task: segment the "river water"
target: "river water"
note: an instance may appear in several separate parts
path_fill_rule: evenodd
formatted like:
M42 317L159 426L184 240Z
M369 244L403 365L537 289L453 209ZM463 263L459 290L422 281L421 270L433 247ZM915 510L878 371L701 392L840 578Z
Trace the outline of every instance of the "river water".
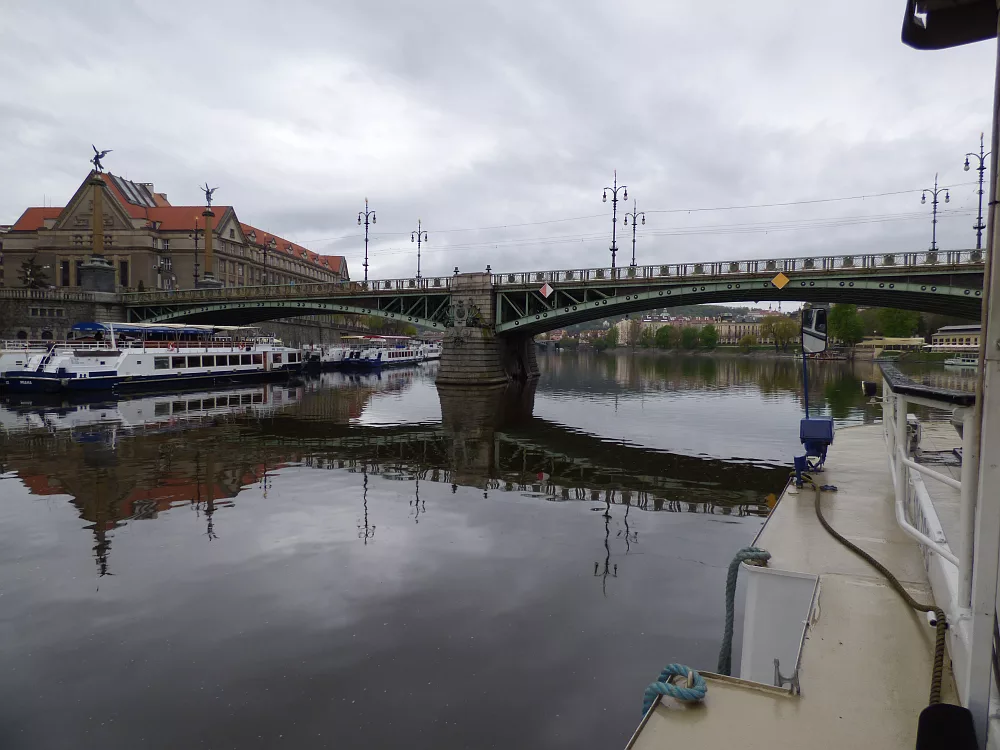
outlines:
M539 356L542 375L533 389L437 391L434 364L359 378L334 373L293 383L80 405L5 402L0 411L0 747L10 750L153 748L623 748L640 717L642 691L667 661L713 670L722 629L725 568L736 550L752 541L798 450L801 367L793 360L557 352ZM860 380L875 378L871 363L812 363L810 406L844 426L875 421L881 411L862 396Z

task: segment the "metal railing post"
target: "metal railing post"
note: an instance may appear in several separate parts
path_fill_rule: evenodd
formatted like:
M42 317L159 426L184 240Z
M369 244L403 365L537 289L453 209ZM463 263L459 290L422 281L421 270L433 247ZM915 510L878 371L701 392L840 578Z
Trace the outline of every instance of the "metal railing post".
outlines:
M963 609L970 609L972 604L972 586L975 538L975 526L979 465L979 448L975 426L975 409L966 408L963 415L963 436L960 501L960 531L961 539L958 552L960 562L959 575L958 606Z
M895 487L897 502L905 504L907 497L907 489L908 485L907 468L902 459L907 456L907 402L904 396L900 394L894 394L895 404L894 422L895 426L895 451L894 455L895 465L896 487Z

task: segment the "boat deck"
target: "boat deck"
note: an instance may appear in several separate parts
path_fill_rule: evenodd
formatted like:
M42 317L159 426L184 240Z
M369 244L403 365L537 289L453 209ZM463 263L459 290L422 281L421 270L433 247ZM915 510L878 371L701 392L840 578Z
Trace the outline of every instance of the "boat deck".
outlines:
M692 747L772 750L776 747L842 748L846 747L911 748L915 745L918 715L928 701L934 634L924 614L911 610L876 571L830 536L815 517L813 489L807 488L799 494L784 492L755 543L771 552L770 568L819 575L819 605L803 646L800 671L801 695L791 696L789 691L707 674L708 693L703 704L681 704L665 698L650 711L627 747L634 750ZM884 563L919 601L932 601L919 546L899 529L894 518L894 497L881 424L838 429L821 482L838 486L838 493L822 493L823 513L836 530ZM951 425L942 425L940 434L924 434L924 448L958 442ZM953 679L946 668L943 701L958 702ZM665 655L665 661L683 660L682 655Z

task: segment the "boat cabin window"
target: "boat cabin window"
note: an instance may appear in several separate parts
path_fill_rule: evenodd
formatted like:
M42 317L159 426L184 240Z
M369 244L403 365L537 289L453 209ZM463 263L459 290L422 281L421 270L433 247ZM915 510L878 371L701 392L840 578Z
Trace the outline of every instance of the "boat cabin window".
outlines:
M253 354L252 357L253 364L257 365L261 365L263 362L263 356L260 354Z
M189 368L194 367L200 367L200 356L188 356L187 359L187 365Z
M211 367L215 365L215 357L210 355L206 356L202 356L202 367Z
M210 409L215 408L215 398L210 398L208 399L204 399L202 404L204 409Z
M239 365L240 361L240 355L229 355L229 365L234 366Z
M250 365L251 363L251 355L247 354L240 356L242 366L243 365Z
M154 369L158 370L167 369L169 368L169 357L154 357Z
M174 368L185 368L185 357L182 356L178 357L171 357L171 366Z
M169 402L158 402L154 404L154 416L162 416L169 415L170 411L170 406Z
M275 363L282 363L282 354L280 353L274 353L273 356L273 360L271 360Z

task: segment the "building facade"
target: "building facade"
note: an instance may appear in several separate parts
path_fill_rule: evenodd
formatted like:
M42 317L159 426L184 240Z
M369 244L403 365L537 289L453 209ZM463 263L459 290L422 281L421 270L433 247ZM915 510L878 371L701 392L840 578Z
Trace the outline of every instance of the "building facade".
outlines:
M981 324L965 325L944 326L932 335L931 340L932 351L950 351L959 352L978 351L980 344Z
M117 289L134 291L191 288L204 276L204 206L172 206L165 193L157 193L151 183L138 183L112 174L91 172L64 207L34 207L26 209L6 233L1 234L0 286L13 287L26 286L22 268L29 261L36 277L33 285L66 288L80 287L80 268L92 252L91 225L94 200L90 181L96 174L104 183L102 202L104 244L103 255L114 265ZM241 221L232 206L213 206L213 275L226 287L344 281L349 278L345 257L322 255Z

